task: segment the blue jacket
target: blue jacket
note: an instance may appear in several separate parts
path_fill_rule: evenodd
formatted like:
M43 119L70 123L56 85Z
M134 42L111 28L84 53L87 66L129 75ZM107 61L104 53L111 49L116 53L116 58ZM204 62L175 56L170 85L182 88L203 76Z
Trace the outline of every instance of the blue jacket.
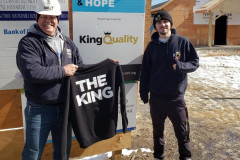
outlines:
M186 90L187 86L187 73L195 71L199 66L199 58L193 46L189 40L184 37L178 36L175 29L172 29L172 34L167 43L163 43L159 41L159 35L157 31L152 35L151 40L145 50L142 62L142 66L140 80L140 96L144 103L148 103L148 93L150 92L157 95L167 97L174 97L183 96ZM176 62L174 58L180 52L180 59ZM175 62L178 68L175 71L172 67Z
M81 57L75 44L67 36L63 36L64 41L64 45L61 58L61 64L60 64L58 56L52 48L47 43L42 36L30 32L21 39L18 45L18 49L16 57L18 67L24 79L24 84L25 94L28 100L41 104L59 104L63 103L64 98L65 94L65 86L66 76L63 67L68 64L75 64L81 67L84 65Z

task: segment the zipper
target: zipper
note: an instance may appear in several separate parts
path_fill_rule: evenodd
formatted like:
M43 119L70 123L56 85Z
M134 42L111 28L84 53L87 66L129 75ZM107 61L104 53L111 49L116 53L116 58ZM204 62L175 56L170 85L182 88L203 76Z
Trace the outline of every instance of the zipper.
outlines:
M62 52L60 62L60 64L62 64L62 60L63 62L62 57L65 52L63 51L65 51L66 41L64 39L63 47L62 48ZM62 43L61 44L62 46Z
M74 57L73 61L76 66L77 64L77 59L78 59L77 55L74 55Z
M167 56L169 51L168 47L169 43L167 41Z

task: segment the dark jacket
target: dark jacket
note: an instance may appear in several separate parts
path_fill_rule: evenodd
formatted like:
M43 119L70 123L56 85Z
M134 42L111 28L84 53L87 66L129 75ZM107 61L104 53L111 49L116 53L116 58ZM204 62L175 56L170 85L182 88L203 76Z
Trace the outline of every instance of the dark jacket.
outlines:
M66 76L63 67L68 64L73 64L79 65L79 67L83 66L82 58L79 54L78 50L74 43L67 37L63 35L64 45L61 58L61 64L60 64L58 56L54 50L47 43L42 36L30 32L21 39L18 45L18 49L16 57L18 67L24 79L24 84L25 94L28 100L41 104L58 104L62 103L64 99L65 89L65 78Z
M157 95L167 97L174 97L183 96L186 90L187 86L187 73L195 71L199 66L199 58L193 46L189 40L184 37L178 36L175 29L172 29L172 34L167 43L159 42L159 35L157 31L152 35L152 39L146 48L143 58L142 62L142 66L140 80L140 96L144 103L148 103L148 93L150 92ZM177 53L180 53L180 57L177 63L174 59ZM177 70L172 69L175 62L177 65Z

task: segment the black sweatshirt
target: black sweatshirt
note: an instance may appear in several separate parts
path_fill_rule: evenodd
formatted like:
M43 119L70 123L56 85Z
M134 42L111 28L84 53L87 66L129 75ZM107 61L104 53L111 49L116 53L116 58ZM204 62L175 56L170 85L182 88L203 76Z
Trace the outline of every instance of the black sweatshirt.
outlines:
M142 66L140 80L140 96L144 103L148 103L148 94L149 92L165 97L174 97L183 96L186 90L187 86L187 73L194 72L199 66L199 58L196 51L191 43L186 37L178 36L175 29L172 29L172 34L167 43L159 42L159 35L157 31L152 35L152 39L149 43L145 50L142 62ZM176 53L180 55L179 59L177 62L173 59L176 57ZM176 70L173 69L173 64L176 63Z
M78 69L75 74L68 79L67 96L65 107L64 119L63 136L63 142L66 142L67 132L67 127L68 123L71 123L75 136L79 143L81 148L85 148L99 141L113 137L116 133L117 122L118 118L118 102L120 102L121 115L122 115L123 132L126 133L128 121L126 111L126 106L125 89L123 77L120 65L116 63L109 59L107 59L95 65L90 65L83 68ZM63 147L67 145L63 143ZM119 98L120 93L120 100Z

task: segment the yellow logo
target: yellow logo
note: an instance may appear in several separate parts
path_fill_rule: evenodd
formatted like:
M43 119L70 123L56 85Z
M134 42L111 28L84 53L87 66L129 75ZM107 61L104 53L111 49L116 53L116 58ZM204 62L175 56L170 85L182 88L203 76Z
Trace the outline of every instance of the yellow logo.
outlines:
M131 35L126 35L119 37L112 37L110 32L110 35L109 33L105 33L105 36L103 38L103 42L106 44L122 43L132 43L134 45L137 43L138 39L138 37L134 37Z
M181 53L180 52L176 52L175 57L179 59L180 59L181 55Z

